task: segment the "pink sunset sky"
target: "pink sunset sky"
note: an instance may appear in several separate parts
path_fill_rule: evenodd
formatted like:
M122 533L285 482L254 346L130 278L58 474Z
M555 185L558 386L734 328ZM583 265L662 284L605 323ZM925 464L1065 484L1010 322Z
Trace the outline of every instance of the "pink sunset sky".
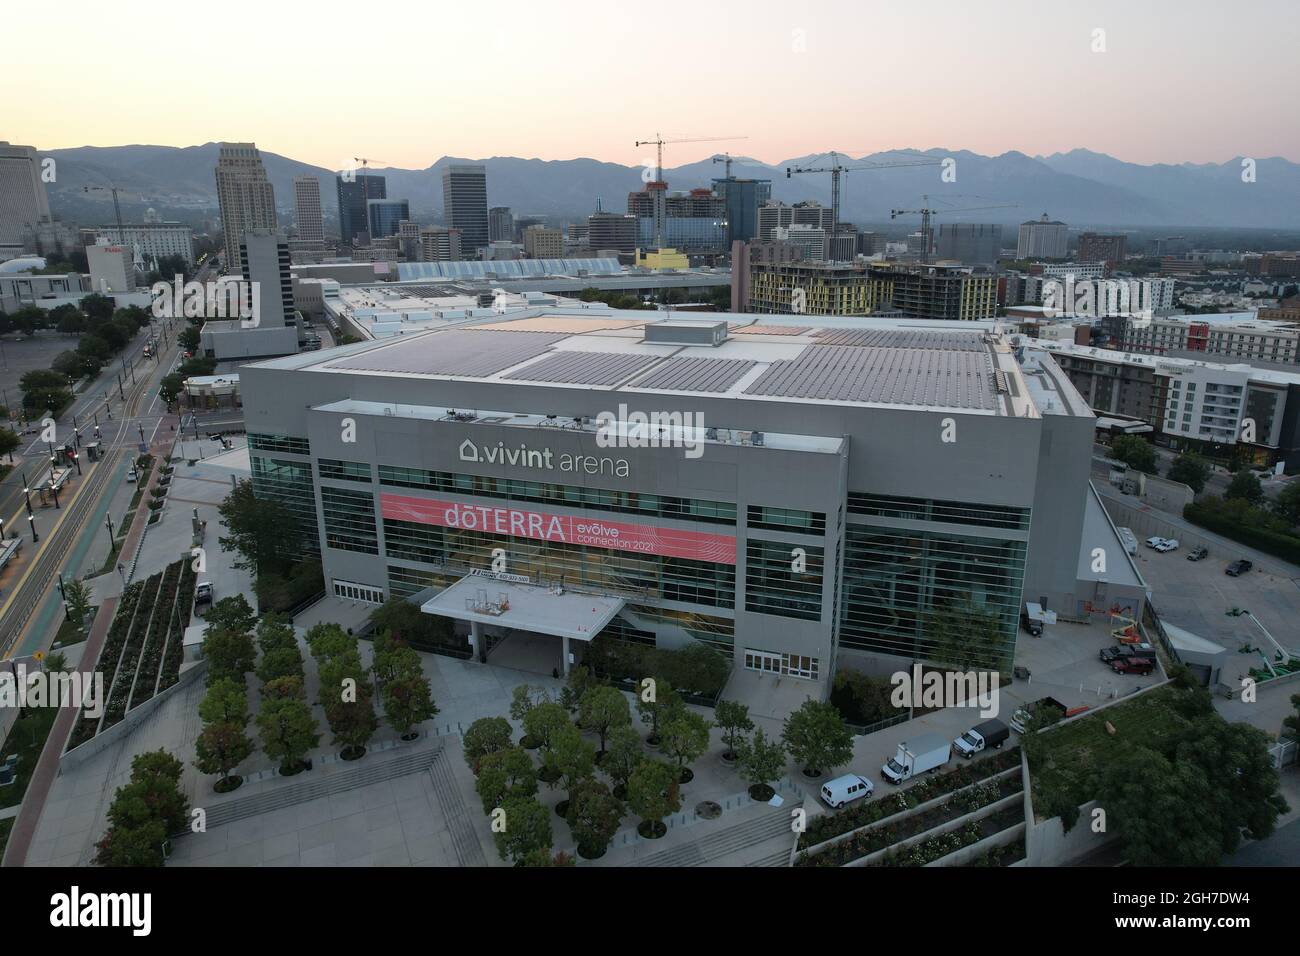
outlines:
M334 169L364 155L376 166L425 167L441 156L589 157L632 165L653 154L633 141L653 137L746 137L668 147L664 165L678 166L725 150L769 162L834 149L854 155L901 147L1043 154L1083 147L1135 162L1223 162L1237 156L1300 158L1296 50L1300 48L1300 15L1290 2L1173 0L1061 3L1045 0L881 2L605 2L358 3L225 0L209 6L140 0L125 7L84 0L65 0L55 8L30 2L4 12L6 74L11 92L0 118L0 138L42 149L141 143L184 146L219 140L254 141L263 149Z

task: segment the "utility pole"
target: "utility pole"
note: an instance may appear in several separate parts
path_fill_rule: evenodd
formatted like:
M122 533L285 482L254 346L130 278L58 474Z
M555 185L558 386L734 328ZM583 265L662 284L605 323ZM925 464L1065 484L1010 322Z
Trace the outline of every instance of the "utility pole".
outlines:
M116 548L115 535L113 525L110 514L106 514L106 521L107 529L110 535L110 555L116 552Z

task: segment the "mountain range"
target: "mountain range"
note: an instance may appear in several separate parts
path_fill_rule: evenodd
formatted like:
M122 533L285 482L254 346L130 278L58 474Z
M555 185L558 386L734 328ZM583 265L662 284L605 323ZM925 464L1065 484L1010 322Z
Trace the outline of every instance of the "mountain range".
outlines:
M915 210L926 204L941 211L936 221L1015 223L1045 214L1073 225L1142 226L1296 227L1300 200L1300 165L1278 157L1254 160L1254 181L1245 181L1241 156L1220 164L1139 165L1085 149L1034 157L1013 151L990 157L965 150L930 149L888 152L855 157L839 153L839 162L848 165L916 159L954 160L955 182L941 181L942 165L853 171L842 176L842 221L884 223L893 209ZM445 156L426 169L379 168L371 170L387 177L387 197L409 199L414 216L424 221L442 214L441 172L448 164L476 162L487 166L489 206L510 206L515 214L578 219L596 210L625 212L627 192L642 188L643 168L583 158L553 161L504 157L475 160ZM107 192L84 192L84 186L117 184L126 216L135 217L137 208L215 210L216 143L181 148L143 145L59 149L41 153L56 159L56 181L48 186L55 213L82 221L112 219ZM831 163L831 153L792 158L774 165L743 157L733 158L732 175L772 180L773 197L788 203L809 199L830 203L830 177L828 173L786 174L787 167L824 167ZM336 214L335 172L263 150L261 155L281 210L292 211L294 176L315 175L321 179L324 214ZM671 190L705 187L723 174L723 163L706 160L663 170ZM899 218L919 223L915 213Z

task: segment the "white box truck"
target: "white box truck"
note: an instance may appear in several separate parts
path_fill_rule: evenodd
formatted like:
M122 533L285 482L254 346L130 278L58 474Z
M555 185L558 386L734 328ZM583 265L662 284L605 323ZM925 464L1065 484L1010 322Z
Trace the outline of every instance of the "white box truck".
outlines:
M936 733L927 733L899 744L897 754L882 766L882 775L892 783L897 784L925 772L937 770L948 762L951 756L951 741Z

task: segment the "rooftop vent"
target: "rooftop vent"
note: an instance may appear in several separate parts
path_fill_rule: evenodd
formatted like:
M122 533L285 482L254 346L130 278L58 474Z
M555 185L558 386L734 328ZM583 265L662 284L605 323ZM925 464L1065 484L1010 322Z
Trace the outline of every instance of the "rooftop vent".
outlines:
M645 339L647 343L680 345L701 345L715 347L726 341L728 333L728 326L726 322L692 322L665 321L646 324L645 329Z

